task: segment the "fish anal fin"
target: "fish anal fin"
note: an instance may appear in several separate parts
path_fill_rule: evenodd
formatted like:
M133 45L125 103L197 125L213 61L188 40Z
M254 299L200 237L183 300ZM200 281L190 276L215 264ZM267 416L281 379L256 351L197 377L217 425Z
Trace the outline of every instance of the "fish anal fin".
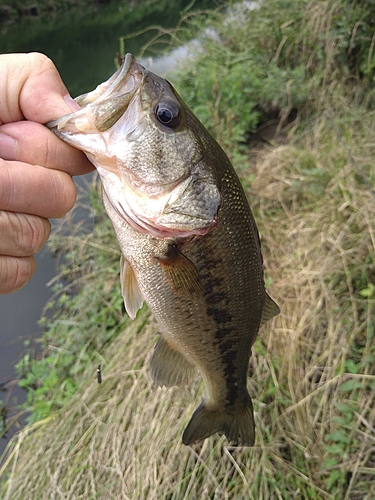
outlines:
M188 425L185 430L182 437L182 442L186 445L190 445L194 443L199 442L217 432L223 432L227 439L237 445L246 446L253 446L255 439L255 427L252 404L250 395L245 403L236 408L232 413L211 410L206 406L204 402L195 410Z
M156 256L167 280L172 289L178 294L185 296L190 296L196 294L201 293L202 287L197 269L193 262L192 262L180 252L177 246L172 245L165 256Z
M126 260L122 254L120 262L120 274L121 290L124 301L126 311L131 319L135 319L138 309L142 308L143 300L144 300L134 273L133 269L127 260Z
M155 347L153 355L150 363L151 375L155 383L159 386L168 386L183 385L188 383L195 378L196 374L195 367L187 361L185 357L176 349L172 341L166 338L162 335L159 339Z
M266 293L265 296L265 300L263 308L261 320L260 324L261 326L267 321L273 317L279 314L280 312L279 306L275 303L271 297Z

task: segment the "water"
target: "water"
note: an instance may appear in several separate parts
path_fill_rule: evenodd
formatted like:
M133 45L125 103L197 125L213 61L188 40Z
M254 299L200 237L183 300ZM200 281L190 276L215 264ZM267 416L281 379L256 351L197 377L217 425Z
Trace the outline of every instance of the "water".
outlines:
M151 25L160 25L167 28L176 26L183 8L191 2L178 1L172 2L160 0L156 7L141 4L138 8L130 9L122 2L114 2L104 8L60 13L55 18L25 19L18 24L0 26L0 53L25 52L37 51L45 54L53 60L72 96L76 96L93 89L100 83L109 78L116 68L115 61L116 54L119 50L119 37L142 30ZM15 413L15 406L25 400L24 392L17 387L14 366L26 351L26 343L38 348L36 340L42 333L37 324L46 303L53 293L46 285L56 274L56 262L48 252L45 248L37 257L37 270L31 281L21 290L8 296L0 296L0 388L4 386L6 391L0 393L0 400L7 403L8 417ZM175 59L184 55L184 48L180 48L164 59L155 59L150 52L141 61L156 73L163 74L173 67ZM143 46L155 33L155 29L126 41L125 50L137 55ZM7 439L0 439L0 456L9 438L22 423L15 424L7 434ZM216 5L211 1L202 1L194 3L194 8L212 8Z

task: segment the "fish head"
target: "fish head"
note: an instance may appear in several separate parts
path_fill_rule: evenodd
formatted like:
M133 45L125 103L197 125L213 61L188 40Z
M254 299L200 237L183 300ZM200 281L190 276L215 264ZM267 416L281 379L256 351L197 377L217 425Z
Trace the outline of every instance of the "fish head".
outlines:
M127 53L119 70L107 81L101 84L93 91L78 97L76 101L81 109L47 124L61 139L86 153L99 172L108 203L107 207L110 217L112 209L138 231L162 238L189 236L195 234L202 235L216 225L221 199L215 167L208 160L206 144L202 137L206 131L197 119L187 107L169 82L147 70Z

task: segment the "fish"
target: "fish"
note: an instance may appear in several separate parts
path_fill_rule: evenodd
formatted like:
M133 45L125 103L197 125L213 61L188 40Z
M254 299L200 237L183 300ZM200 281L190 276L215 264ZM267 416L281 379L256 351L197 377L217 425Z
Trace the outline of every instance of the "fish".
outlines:
M160 335L151 358L150 369L153 380L159 387L189 384L199 373L204 383L205 397L193 414L182 436L184 445L198 443L216 433L224 434L233 445L252 446L255 440L255 427L252 401L247 388L248 366L252 347L262 324L279 313L279 307L264 290L263 261L258 230L242 185L227 155L184 102L169 82L146 69L130 54L126 54L120 67L111 78L92 91L75 99L81 109L45 124L62 140L84 152L97 169L103 186L103 201L121 248L120 277L126 312L133 319L145 301L157 321Z

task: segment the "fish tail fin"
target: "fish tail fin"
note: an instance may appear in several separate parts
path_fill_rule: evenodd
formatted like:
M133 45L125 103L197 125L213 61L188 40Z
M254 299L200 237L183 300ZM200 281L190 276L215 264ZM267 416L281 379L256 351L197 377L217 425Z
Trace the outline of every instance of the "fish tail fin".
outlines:
M217 432L223 432L229 441L246 446L253 446L255 439L255 427L252 404L250 395L245 403L238 407L232 412L222 412L211 410L206 407L204 402L196 409L191 419L182 436L182 440L185 445L189 445L201 441Z

